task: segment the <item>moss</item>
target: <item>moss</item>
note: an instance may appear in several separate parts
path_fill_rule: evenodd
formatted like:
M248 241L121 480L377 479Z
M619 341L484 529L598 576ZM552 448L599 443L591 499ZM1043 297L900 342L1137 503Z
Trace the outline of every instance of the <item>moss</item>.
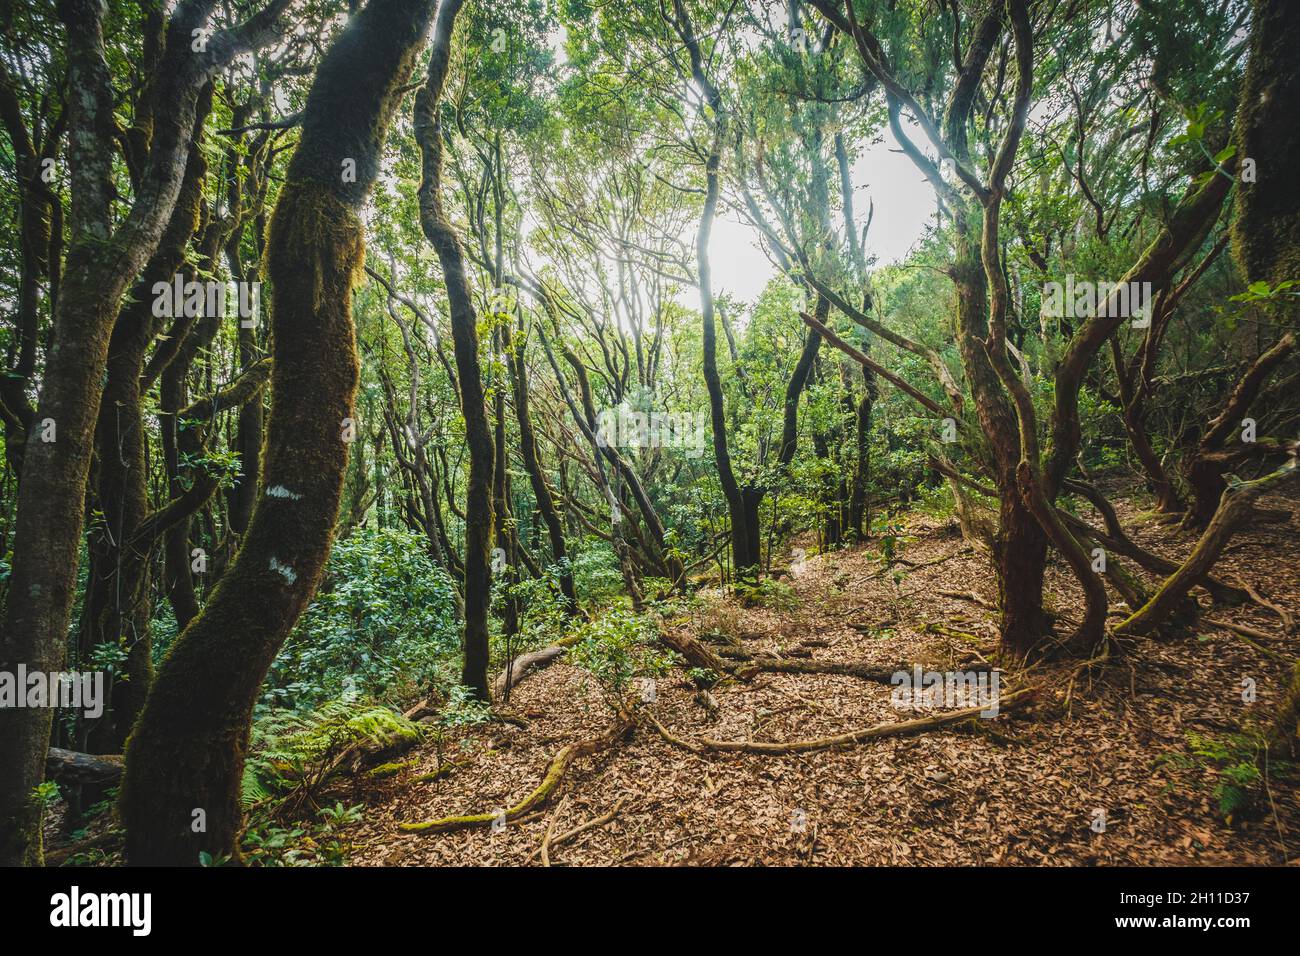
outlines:
M407 761L391 762L378 765L367 772L368 777L379 779L394 776L405 770L418 766L419 760L409 760Z
M379 146L397 98L396 90L407 79L432 13L432 0L373 0L354 18L319 67L306 110L301 141L275 209L268 246L273 351L272 400L262 470L264 487L284 486L301 498L259 498L243 545L200 615L191 622L160 666L152 692L128 742L121 802L129 859L136 864L198 865L200 853L237 858L242 816L240 789L252 713L263 679L280 646L318 586L331 545L348 457L340 423L351 415L359 373L352 316L352 291L364 263L363 228L356 211L372 184ZM357 183L343 183L339 174L343 157L357 160ZM203 809L207 828L195 833L193 826L196 810Z
M1291 0L1255 0L1248 61L1242 86L1236 127L1237 163L1249 158L1255 162L1256 183L1242 182L1231 229L1234 255L1247 281L1300 280L1300 178L1295 175L1294 158L1300 146L1300 130L1294 122L1295 103L1300 101L1300 63L1295 52L1300 40L1300 5Z

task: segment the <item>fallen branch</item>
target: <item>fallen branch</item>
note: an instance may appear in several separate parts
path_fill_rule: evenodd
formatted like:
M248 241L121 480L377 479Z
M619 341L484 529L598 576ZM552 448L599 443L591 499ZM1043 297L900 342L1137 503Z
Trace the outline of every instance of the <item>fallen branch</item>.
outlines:
M694 667L710 670L720 675L729 674L731 669L721 658L701 642L687 635L665 628L659 635L660 641L687 660Z
M566 649L577 641L577 635L562 639L551 646L517 655L494 680L492 687L492 696L494 700L502 700L509 691L531 673L544 668L555 662L564 653Z
M47 868L61 866L72 857L94 849L119 848L124 840L124 831L113 828L64 847L53 848L46 851L44 858L44 864Z
M52 747L48 750L45 778L71 784L112 784L120 778L124 769L123 758L119 755L92 755Z
M1281 620L1283 628L1283 637L1287 636L1294 630L1294 618L1288 610L1264 597L1246 581L1239 576L1235 576L1236 582L1250 595L1251 599L1261 606L1274 612Z

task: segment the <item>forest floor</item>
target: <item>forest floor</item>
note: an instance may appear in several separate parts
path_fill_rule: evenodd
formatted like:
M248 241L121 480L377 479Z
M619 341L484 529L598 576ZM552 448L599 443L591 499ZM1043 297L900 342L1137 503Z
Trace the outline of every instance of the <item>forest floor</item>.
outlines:
M1283 639L1277 615L1254 603L1206 612L1199 623L1172 640L1142 640L1103 670L1080 671L1076 660L1003 671L1002 694L1031 684L1041 689L1034 707L957 727L802 754L695 753L669 741L644 719L630 736L573 764L545 806L504 826L428 834L404 833L397 824L470 813L491 813L518 803L538 786L557 750L602 735L615 721L591 675L562 661L525 679L513 690L508 710L527 726L496 722L455 731L455 737L417 751L411 767L386 780L359 778L335 786L340 798L366 804L365 818L347 831L353 865L539 865L539 849L549 829L553 840L616 809L615 815L548 850L552 865L1035 865L1282 864L1300 858L1300 791L1294 766L1271 767L1250 805L1225 818L1215 792L1238 757L1218 759L1198 739L1226 741L1254 719L1268 719L1289 660L1300 656L1300 634ZM813 556L787 578L797 598L782 609L743 607L715 592L680 626L700 636L731 633L748 651L808 659L957 671L997 652L989 556L964 544L954 525L917 515L906 518L898 582L871 546ZM890 685L843 676L763 673L713 688L719 712L711 719L684 670L675 670L656 682L655 702L643 705L676 738L779 741L822 737L916 716L893 707ZM1271 601L1300 614L1300 572L1294 546L1300 522L1293 513L1289 523L1259 525L1235 538L1215 572L1230 582L1237 575ZM1137 541L1174 559L1186 556L1195 536L1154 525L1123 502L1119 514ZM1048 605L1065 618L1078 615L1079 595L1068 568L1058 563L1048 573ZM1267 652L1209 622L1215 616L1277 635ZM416 782L454 758L456 765L435 782ZM1255 680L1257 700L1243 702L1245 677ZM979 602L943 592L973 592Z

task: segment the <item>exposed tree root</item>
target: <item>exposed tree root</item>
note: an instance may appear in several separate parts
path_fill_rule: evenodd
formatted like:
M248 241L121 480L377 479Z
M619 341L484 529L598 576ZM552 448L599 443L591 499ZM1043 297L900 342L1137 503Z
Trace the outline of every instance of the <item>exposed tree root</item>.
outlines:
M435 771L412 778L414 783L424 783L433 782L451 774L455 770L468 765L472 762L469 758L459 760L442 762Z
M539 851L543 867L551 867L549 850L555 823L559 816L567 805L569 798L566 794L552 813L548 822L541 846Z
M635 721L630 712L625 710L607 733L599 737L563 747L552 759L540 784L518 804L504 811L505 822L514 822L542 806L556 790L572 763L578 758L596 753L612 745L634 728ZM448 817L415 823L401 823L398 828L407 832L431 834L479 827L490 826L498 816L498 811Z
M915 665L902 665L892 668L883 668L865 663L807 660L765 659L755 659L748 665L737 670L736 676L743 679L759 673L810 674L846 676L879 683L889 684L893 676L900 671L911 673Z
M996 610L996 606L994 603L984 599L972 591L941 590L932 591L935 595L950 597L955 599L967 601L989 610Z
M909 721L883 723L836 736L779 743L751 741L719 741L706 738L686 739L675 736L649 713L645 715L668 742L697 754L708 752L740 752L758 754L778 754L803 753L843 746L855 745L873 739L922 733L940 729L974 719L989 708L976 706ZM999 712L1021 709L1037 698L1037 688L1026 688L1000 697L998 701Z
M613 820L619 813L626 799L621 797L607 813L592 819L554 838L549 841L549 848L554 849L570 841L585 832L603 825ZM542 854L542 848L538 847L524 862L529 863Z
M933 633L953 638L964 642L978 645L985 642L978 635L948 627L936 622L927 622L922 630L926 633Z

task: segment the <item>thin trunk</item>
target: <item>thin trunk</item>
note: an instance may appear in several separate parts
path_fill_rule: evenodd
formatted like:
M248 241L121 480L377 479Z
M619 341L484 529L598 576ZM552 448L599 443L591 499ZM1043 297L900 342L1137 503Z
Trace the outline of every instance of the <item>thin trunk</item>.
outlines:
M420 221L425 237L437 252L444 274L470 463L467 481L465 515L465 626L462 682L481 700L489 700L489 620L491 596L491 536L493 524L492 489L494 465L494 439L488 419L478 352L477 319L465 270L464 256L454 228L444 210L441 192L443 145L439 102L449 67L451 37L462 0L443 0L439 8L426 81L417 93L414 114L415 135L422 157L422 179L419 190Z

